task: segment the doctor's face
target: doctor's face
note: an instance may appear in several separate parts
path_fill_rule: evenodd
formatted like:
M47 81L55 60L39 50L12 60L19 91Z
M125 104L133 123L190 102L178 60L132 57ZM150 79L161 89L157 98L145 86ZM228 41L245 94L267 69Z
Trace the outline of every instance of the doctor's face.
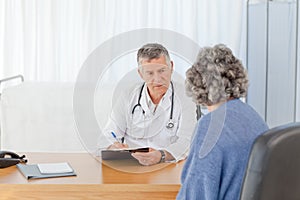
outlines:
M170 84L172 72L173 72L173 62L171 61L169 67L166 61L165 56L161 56L161 57L149 60L145 60L141 62L141 66L139 67L138 71L141 77L147 84L148 90L149 88L150 93L154 94L153 93L161 95L165 94Z

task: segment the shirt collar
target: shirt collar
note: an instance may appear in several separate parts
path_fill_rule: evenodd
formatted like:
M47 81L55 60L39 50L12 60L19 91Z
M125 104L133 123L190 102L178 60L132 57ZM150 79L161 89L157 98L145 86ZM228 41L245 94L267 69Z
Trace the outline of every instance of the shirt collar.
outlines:
M167 108L166 104L170 104L168 102L169 99L171 102L172 89L171 82L167 91L163 96L158 105L155 105L152 101L148 92L147 86L145 82L145 85L142 92L142 97L141 102L142 106L146 106L142 104L145 102L148 109L154 114L157 106L164 106L162 107ZM145 99L142 98L144 97Z

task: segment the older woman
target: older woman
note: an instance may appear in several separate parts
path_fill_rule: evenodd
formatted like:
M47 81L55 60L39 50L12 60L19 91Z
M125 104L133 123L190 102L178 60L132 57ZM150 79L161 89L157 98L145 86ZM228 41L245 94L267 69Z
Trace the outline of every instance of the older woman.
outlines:
M209 113L200 119L196 128L190 152L182 173L182 186L176 199L188 199L215 200L213 199L232 200L239 199L239 195L246 166L250 150L255 138L268 129L267 125L254 109L242 102L239 98L246 96L248 84L247 74L240 61L235 57L230 49L224 45L220 44L213 47L206 47L200 50L198 57L195 63L186 73L186 91L196 104L208 107Z

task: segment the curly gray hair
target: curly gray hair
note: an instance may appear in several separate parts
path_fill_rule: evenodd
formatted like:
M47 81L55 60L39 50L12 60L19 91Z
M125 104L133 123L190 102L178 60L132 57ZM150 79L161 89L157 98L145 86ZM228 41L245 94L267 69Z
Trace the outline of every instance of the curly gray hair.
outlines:
M240 60L237 59L229 48L222 44L218 44L213 47L205 47L201 49L198 55L196 62L187 70L185 83L186 91L187 95L192 97L193 101L197 104L208 106L213 105L222 101L227 100L231 98L238 98L246 96L248 86L248 82L247 73L242 64Z

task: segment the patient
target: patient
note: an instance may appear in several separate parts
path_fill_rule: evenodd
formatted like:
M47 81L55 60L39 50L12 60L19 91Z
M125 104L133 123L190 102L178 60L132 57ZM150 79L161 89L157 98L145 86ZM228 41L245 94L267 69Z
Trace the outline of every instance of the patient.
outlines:
M224 45L220 44L213 47L206 47L200 50L199 54L196 61L192 67L187 70L186 75L186 94L191 97L196 104L207 106L209 113L199 120L197 127L195 131L190 153L184 167L181 178L182 186L178 194L177 199L191 199L212 200L216 199L229 200L239 199L240 192L243 178L252 144L258 136L268 129L267 125L254 109L242 102L239 98L246 96L248 84L247 74L240 61L233 55L231 50Z

